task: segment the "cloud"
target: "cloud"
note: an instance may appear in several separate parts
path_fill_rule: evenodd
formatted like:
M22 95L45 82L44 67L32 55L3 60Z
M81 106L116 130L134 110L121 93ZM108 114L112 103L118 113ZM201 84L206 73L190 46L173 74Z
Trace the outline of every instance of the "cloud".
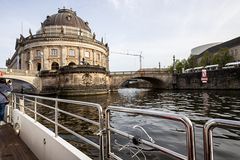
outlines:
M113 5L115 9L119 9L123 7L125 8L129 8L132 9L136 8L138 3L139 3L140 0L109 0L107 1Z

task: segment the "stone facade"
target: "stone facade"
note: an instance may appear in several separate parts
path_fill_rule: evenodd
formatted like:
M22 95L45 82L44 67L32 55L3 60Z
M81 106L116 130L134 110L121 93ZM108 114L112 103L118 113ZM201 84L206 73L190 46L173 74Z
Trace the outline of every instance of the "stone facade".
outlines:
M209 71L207 72L208 82L206 83L202 83L201 78L201 72L193 73L177 74L174 76L176 79L176 84L175 89L197 89L195 90L204 89L235 89L239 90L240 88L240 69L238 68L228 68L230 69L225 69Z
M64 67L56 71L47 71L41 72L40 77L43 85L41 93L44 94L54 94L56 93L60 95L90 95L107 93L109 89L108 90L109 79L107 74L106 73L105 68L102 68L90 65L84 66L76 66Z
M81 85L81 81L79 77L83 77L82 73L72 73L73 79L69 79L72 84L67 85L63 77L66 75L61 75L62 72L57 71L67 66L73 66L83 68L83 67L94 66L95 69L99 68L104 70L104 73L95 72L94 76L90 75L93 79L93 84L98 84L99 79L106 78L109 68L109 51L108 44L101 41L96 40L96 36L94 32L92 34L87 22L86 22L76 15L76 12L68 9L59 9L58 13L51 16L47 16L46 20L41 24L41 28L33 35L29 29L29 36L25 37L21 36L16 40L15 53L11 58L7 60L6 64L9 69L17 69L33 71L39 71L39 75L43 77L42 88L44 90L48 89L52 91L52 87L55 88L53 84L58 84L64 88L73 87L78 84ZM48 73L59 73L54 75L48 74L50 76L46 78L44 71L51 71ZM107 89L105 84L104 90ZM63 85L62 79L65 83Z

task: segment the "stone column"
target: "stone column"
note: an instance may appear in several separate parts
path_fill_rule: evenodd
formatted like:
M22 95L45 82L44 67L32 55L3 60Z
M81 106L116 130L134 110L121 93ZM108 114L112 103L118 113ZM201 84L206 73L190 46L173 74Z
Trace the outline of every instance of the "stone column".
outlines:
M61 60L60 60L62 64L60 65L63 66L67 65L66 60L67 56L66 58L68 52L67 51L67 47L66 46L62 46L61 51Z
M84 57L84 49L82 48L80 48L80 54L81 62Z
M49 65L49 63L47 59L48 59L49 53L49 47L45 46L43 47L42 56L42 63L41 61L42 65L41 68L42 66L42 70L50 70Z
M32 65L34 55L32 54L34 54L32 49L30 49L29 54L29 70L32 71L33 69L33 63Z
M109 71L109 54L107 52L106 61L106 70Z
M19 61L20 57L19 59L19 53L17 56L17 69L21 68L20 67Z
M63 66L63 46L62 46L59 52L60 52L59 55L60 60L59 58L60 63L59 66Z
M80 65L81 60L81 56L80 47L77 47L77 53L78 61L78 65Z
M23 70L24 68L24 63L25 57L24 56L24 52L21 52L20 58L21 56L21 62L20 69Z
M93 48L92 52L93 58L92 56L92 61L93 61L92 65L95 65L95 50Z
M104 53L100 52L99 57L99 65L102 66L102 54Z

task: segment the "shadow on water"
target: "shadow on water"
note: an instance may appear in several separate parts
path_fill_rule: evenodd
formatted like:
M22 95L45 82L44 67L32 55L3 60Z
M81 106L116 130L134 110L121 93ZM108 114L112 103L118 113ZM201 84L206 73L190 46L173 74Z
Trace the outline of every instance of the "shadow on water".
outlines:
M148 109L184 115L188 117L193 123L195 127L195 137L197 153L197 159L203 159L203 139L202 135L203 125L206 121L212 118L219 118L233 120L240 120L240 91L161 91L141 89L121 89L117 92L103 95L89 96L61 97L60 98L77 100L98 103L105 109L110 105L120 106L132 108ZM138 132L132 127L135 125L141 125L147 132L156 142L156 143L180 153L186 155L186 146L184 126L180 123L149 117L124 113L112 112L111 115L111 126L131 134L135 134ZM240 145L240 131L229 129L227 130L216 128L213 133L214 147L214 157L219 160L232 159L239 159L240 155L239 151ZM60 114L60 123L89 138L97 143L97 137L95 134L97 131L97 127L67 116ZM84 116L96 121L98 120L97 111L90 108L84 108L70 104L60 104L59 108L69 112ZM82 143L79 139L60 130L60 135L66 139L89 155L93 156L96 159L98 159L98 151L89 146ZM131 156L130 151L119 151L119 144L123 145L128 143L128 140L114 134L113 135L113 151L127 159ZM161 154L162 158L159 158L160 154L156 151L152 151L148 152L144 152L148 159L170 159L169 157ZM54 118L53 112L43 110L41 111L49 116L49 117Z

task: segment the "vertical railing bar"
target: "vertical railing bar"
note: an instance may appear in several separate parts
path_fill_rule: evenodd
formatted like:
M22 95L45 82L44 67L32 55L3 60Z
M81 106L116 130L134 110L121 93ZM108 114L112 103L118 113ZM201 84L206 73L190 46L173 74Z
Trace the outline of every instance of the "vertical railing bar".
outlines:
M16 99L16 94L14 94L14 108L15 110L17 108L16 104L17 106L16 102L17 98Z
M36 122L37 120L37 105L36 101L37 103L37 98L35 96L34 105L34 118Z
M25 114L24 108L25 106L25 96L24 95L22 96L23 104L22 105L20 104L22 108L23 114Z
M214 159L213 150L213 131L215 127L230 128L240 129L240 122L238 121L229 120L219 119L211 119L207 121L204 126L203 131L204 149L204 159L207 160L212 160Z
M55 100L55 137L59 136L58 135L58 102L59 101Z
M102 111L103 110L99 111L99 125L100 123L99 128L99 137L100 135L99 140L100 152L100 156L101 160L104 160L104 134L103 136L104 132L104 126L103 115Z
M107 142L106 143L107 147L106 145L107 158L110 158L111 148L111 143L110 145L111 140L110 135L110 128L109 130L110 124L110 112L109 114L110 110L107 109L105 113L106 119L106 123L105 121L106 125L106 135L107 135L106 140Z

